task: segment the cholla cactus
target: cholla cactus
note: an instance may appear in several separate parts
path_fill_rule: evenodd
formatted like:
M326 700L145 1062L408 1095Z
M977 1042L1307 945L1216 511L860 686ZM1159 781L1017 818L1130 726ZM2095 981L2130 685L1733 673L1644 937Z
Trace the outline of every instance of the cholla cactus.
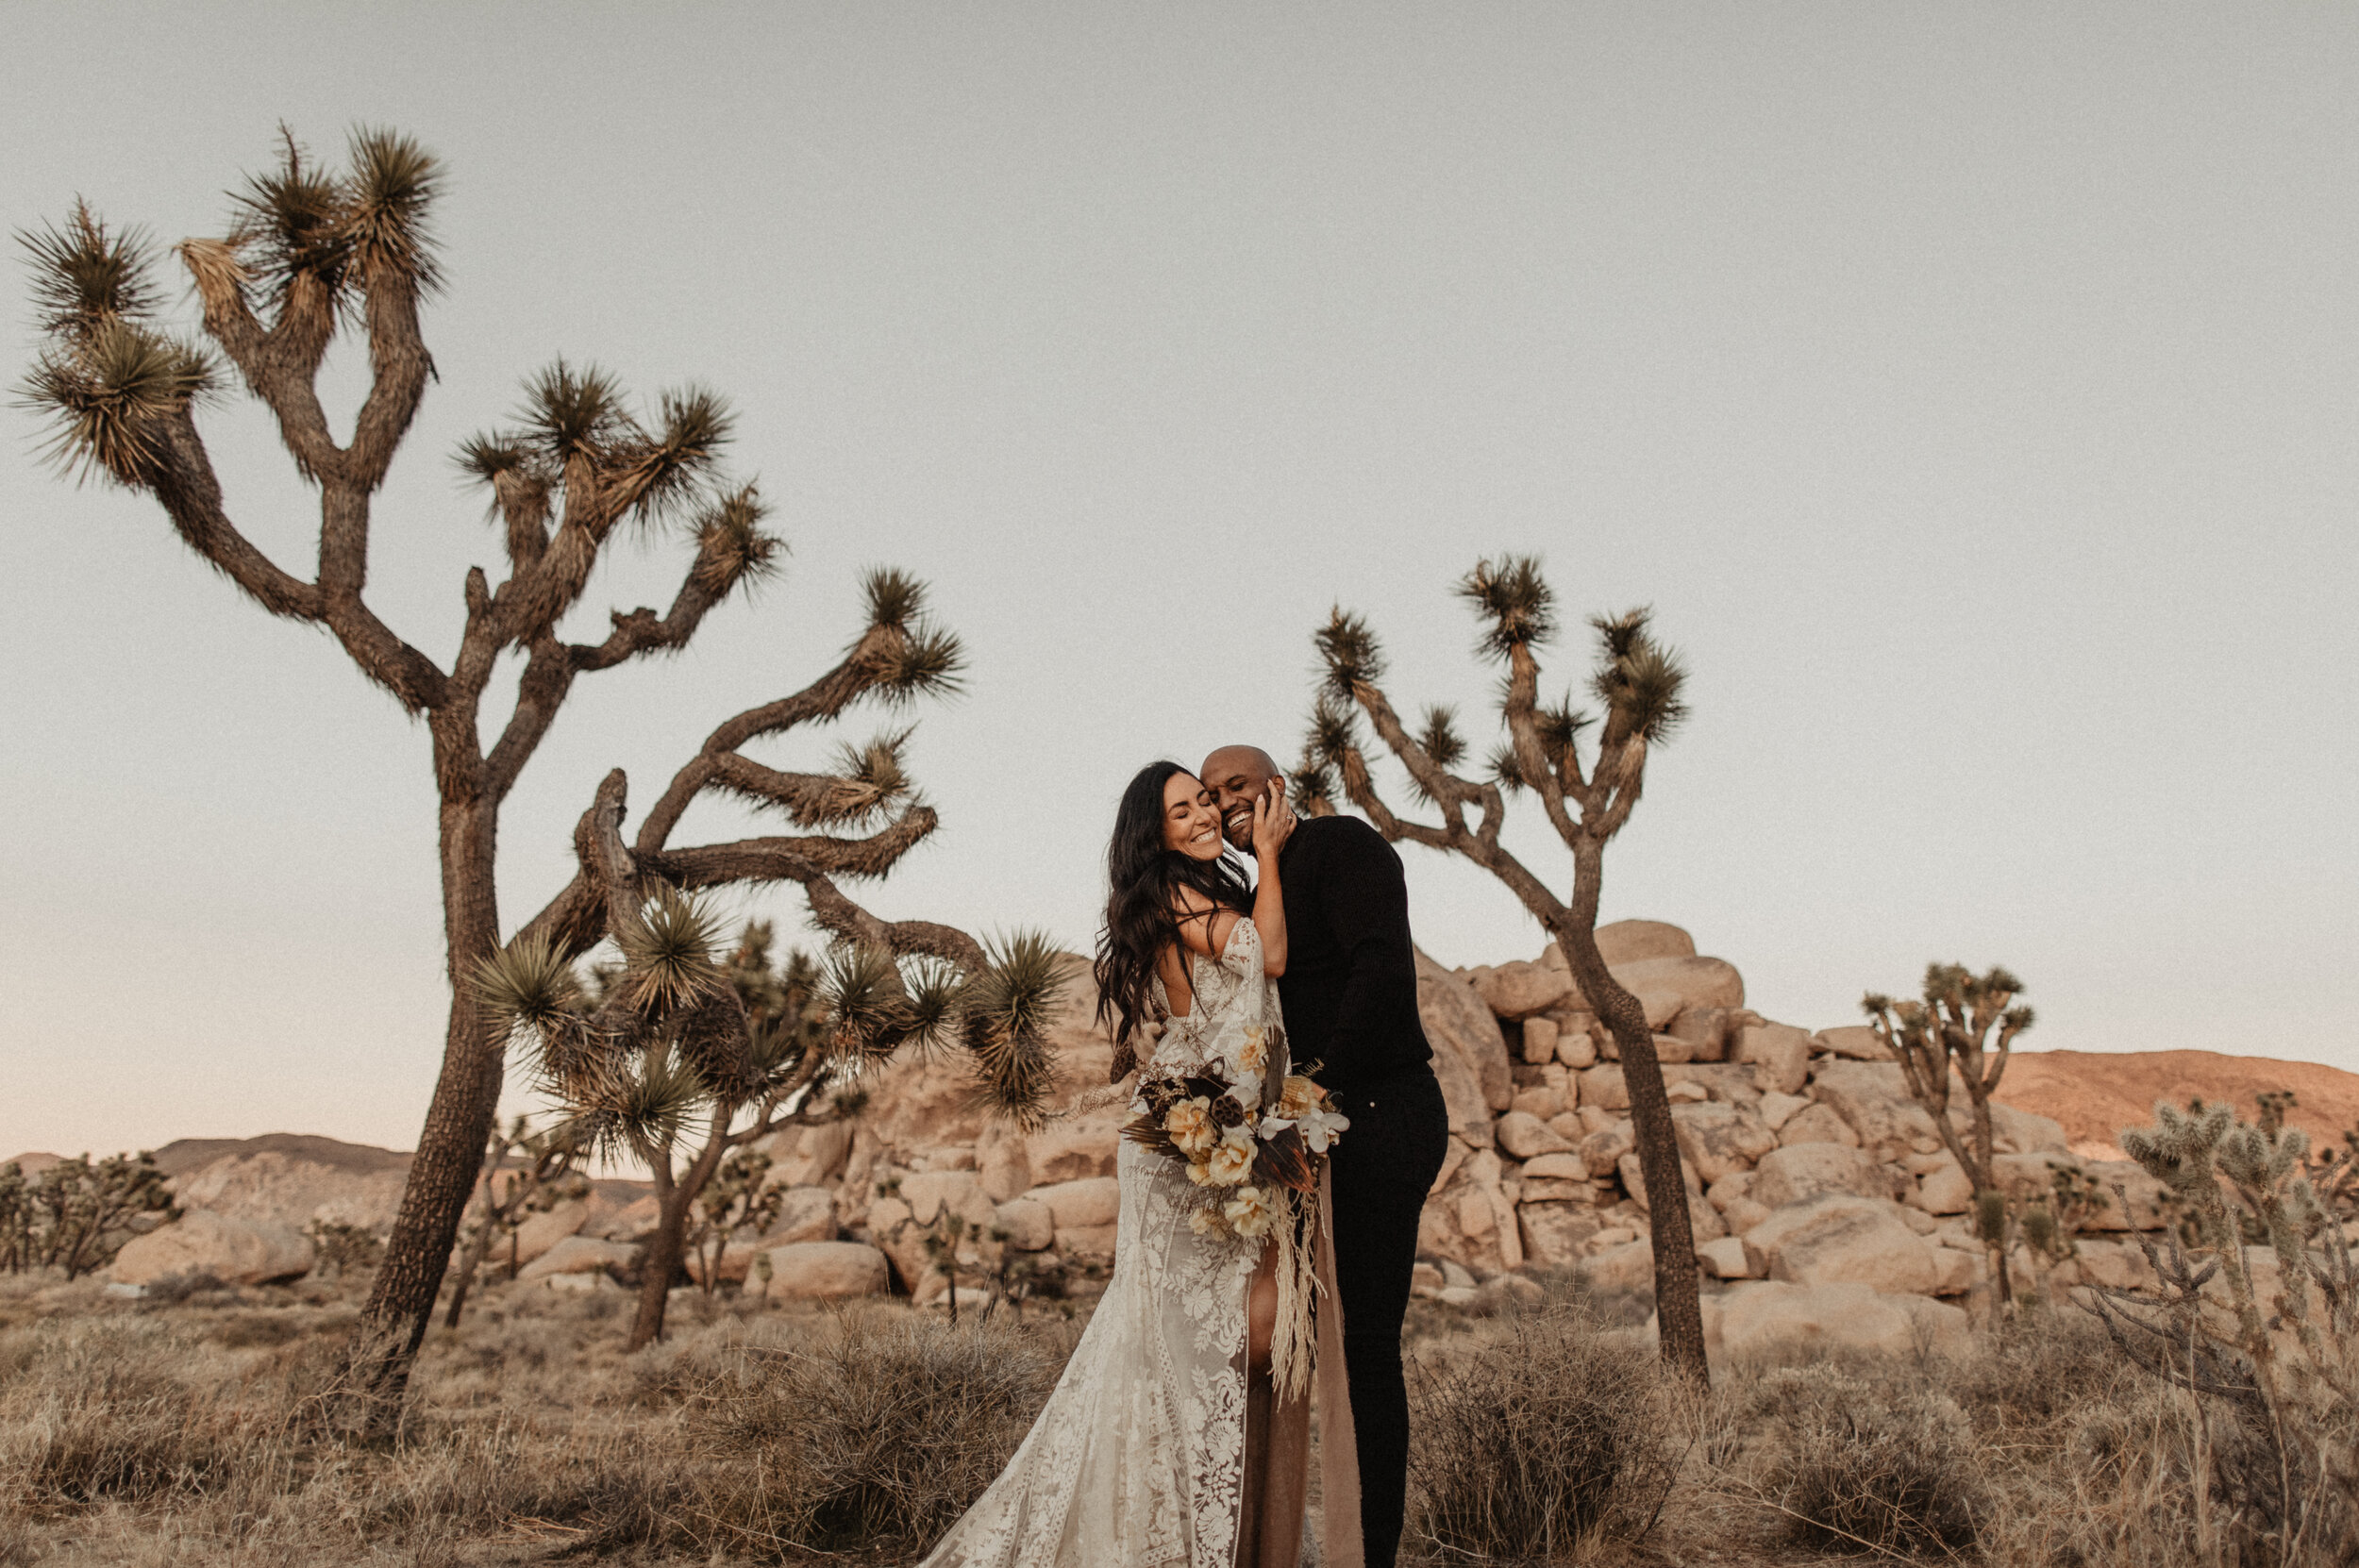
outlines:
M2282 1126L2288 1099L2265 1107L2259 1126L2239 1120L2229 1106L2155 1107L2155 1126L2120 1133L2120 1147L2180 1201L2196 1240L2192 1250L2172 1234L2140 1240L2161 1283L2142 1290L2095 1289L2088 1303L2124 1352L2148 1372L2213 1403L2267 1451L2268 1461L2233 1489L2241 1527L2277 1562L2344 1561L2359 1550L2359 1277L2349 1236L2319 1200L2305 1162L2307 1135ZM2274 1260L2275 1287L2264 1301L2247 1234L2259 1236Z

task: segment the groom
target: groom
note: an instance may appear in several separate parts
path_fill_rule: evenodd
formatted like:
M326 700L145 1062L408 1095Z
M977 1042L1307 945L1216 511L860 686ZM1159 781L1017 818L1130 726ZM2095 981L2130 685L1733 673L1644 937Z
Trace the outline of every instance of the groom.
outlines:
M1414 962L1400 859L1373 828L1356 818L1330 816L1302 820L1280 854L1289 954L1280 988L1293 1061L1320 1064L1314 1075L1351 1123L1330 1156L1335 1264L1362 1495L1366 1568L1393 1568L1404 1521L1409 1413L1399 1348L1423 1202L1443 1163L1449 1126L1418 1013ZM1197 776L1211 792L1230 842L1250 855L1254 802L1280 774L1267 754L1250 746L1225 746L1207 757Z

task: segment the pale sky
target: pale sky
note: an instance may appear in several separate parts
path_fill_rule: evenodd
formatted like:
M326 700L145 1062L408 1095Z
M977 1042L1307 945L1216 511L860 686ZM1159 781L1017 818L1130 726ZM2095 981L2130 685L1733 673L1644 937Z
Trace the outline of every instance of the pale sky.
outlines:
M1864 989L1908 990L1930 959L2014 966L2043 1017L2027 1046L2212 1049L2359 1065L2342 987L2359 941L2351 819L2359 405L2359 9L2157 5L132 6L18 4L0 51L0 214L13 229L63 215L75 194L166 241L223 232L228 187L271 158L278 123L330 159L360 123L410 131L445 160L444 294L426 322L441 374L376 509L372 603L438 659L455 642L464 569L499 552L446 459L556 354L608 365L642 395L700 378L736 402L736 472L760 475L795 553L781 582L714 615L683 657L584 679L503 819L503 921L527 919L568 875L570 827L605 768L626 766L641 807L722 717L805 683L855 630L858 573L889 562L924 574L973 655L966 697L923 710L912 759L945 826L869 898L878 911L1091 941L1113 799L1142 762L1244 740L1291 757L1313 688L1310 633L1335 601L1365 611L1390 642L1395 701L1482 707L1493 681L1448 585L1485 553L1539 552L1571 617L1646 603L1692 664L1694 720L1652 763L1646 800L1609 856L1606 915L1674 919L1743 970L1756 1009L1811 1027L1853 1021ZM7 409L0 445L0 1155L296 1130L409 1148L431 1090L445 1012L426 738L316 630L271 621L177 544L150 499L62 482L37 463L35 419ZM201 421L247 533L302 571L318 516L254 405L232 399ZM1484 874L1405 848L1418 940L1452 964L1533 955L1537 928ZM664 539L619 553L578 614L667 600L685 551ZM24 266L0 262L13 384L32 349ZM1560 886L1569 862L1529 820L1515 842ZM675 842L739 832L742 817L704 808ZM810 735L763 755L817 762L837 737ZM1577 639L1552 656L1553 683L1586 672Z

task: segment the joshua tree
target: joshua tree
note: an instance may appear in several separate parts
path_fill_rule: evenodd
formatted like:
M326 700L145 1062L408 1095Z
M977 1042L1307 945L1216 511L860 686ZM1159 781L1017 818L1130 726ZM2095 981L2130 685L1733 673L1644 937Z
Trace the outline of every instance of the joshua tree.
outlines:
M1899 1001L1881 993L1867 993L1861 1004L1880 1040L1900 1064L1909 1092L1932 1120L1938 1136L1967 1176L1977 1193L1977 1221L2001 1308L2014 1300L2007 1261L2009 1222L2006 1199L1995 1174L1995 1132L1988 1105L2006 1068L2013 1040L2034 1024L2033 1009L2013 1004L2025 988L2008 970L1996 966L1978 977L1963 965L1932 963L1925 973L1922 1002ZM1948 1110L1953 1071L1970 1104L1970 1126L1962 1133Z
M457 455L460 470L488 490L506 555L498 583L474 565L460 575L465 625L442 663L382 621L365 601L373 504L433 374L419 310L441 282L429 221L443 176L437 161L408 137L370 129L355 133L345 172L321 168L289 140L276 167L245 182L225 238L185 240L175 250L195 288L207 347L165 330L152 246L77 206L64 224L26 235L45 344L25 386L25 401L50 413L59 466L152 494L184 542L266 612L326 628L360 670L426 726L440 805L438 837L450 1007L441 1072L355 1351L374 1369L360 1384L397 1396L427 1326L491 1130L503 1075L503 1037L488 1026L467 985L479 962L502 946L494 869L500 809L578 677L683 648L714 606L771 575L781 549L754 484L725 479L719 462L733 422L722 399L699 388L663 394L643 418L610 375L560 360L530 379L512 427L469 440ZM833 876L881 876L938 822L897 776L898 746L883 743L896 775L785 773L746 755L752 743L838 716L864 697L898 702L953 686L962 657L955 638L928 626L917 582L882 571L868 580L866 625L839 662L804 689L728 719L667 784L627 855L632 876L684 889L797 880L820 923L842 934L955 959L964 937L914 921L887 927L844 896ZM300 475L319 495L317 566L309 576L283 568L249 540L217 477L195 415L226 384L215 352L271 416ZM575 836L582 869L523 929L553 954L579 955L606 936L627 781L618 770L602 781ZM571 642L566 626L605 548L631 523L676 530L689 557L670 609L618 609L592 641ZM799 832L683 849L668 842L690 804L710 791L784 812ZM340 332L357 332L366 343L370 385L346 440L333 433L315 383L327 348ZM524 664L507 716L484 711L495 673L511 654ZM857 839L826 830L864 815L883 825Z
M1306 812L1331 811L1335 784L1389 842L1404 840L1464 856L1502 880L1558 942L1588 1004L1610 1028L1618 1046L1649 1210L1663 1350L1667 1361L1698 1380L1708 1378L1693 1238L1680 1156L1664 1079L1642 1005L1609 972L1595 941L1605 846L1624 825L1640 795L1648 755L1685 717L1683 666L1652 637L1645 609L1592 621L1600 650L1590 685L1603 710L1592 764L1584 769L1579 741L1597 722L1567 698L1543 708L1537 653L1558 631L1553 595L1531 557L1482 561L1457 585L1482 623L1479 652L1506 668L1498 709L1508 738L1475 777L1453 771L1468 754L1448 707L1430 708L1420 733L1412 735L1380 686L1385 668L1378 639L1361 617L1336 609L1314 639L1328 672L1296 783ZM1499 842L1507 795L1529 790L1574 862L1569 902ZM1430 825L1400 818L1380 796L1359 741L1360 715L1408 772L1414 791L1441 819Z
M768 939L751 932L726 961L716 921L694 900L660 882L644 892L616 838L603 851L618 858L608 924L622 962L594 972L586 987L563 952L529 933L479 964L477 990L490 1017L528 1052L536 1086L565 1108L567 1138L579 1147L644 1163L654 1183L661 1219L641 1260L641 1296L628 1350L661 1337L668 1293L682 1265L693 1210L728 1158L790 1121L829 1121L857 1104L856 1081L865 1070L901 1050L963 1045L977 1071L979 1094L997 1110L1027 1122L1042 1116L1054 1065L1042 1028L1060 989L1053 948L1041 937L1016 937L995 959L959 932L960 959L901 958L890 944L841 943L815 985L801 984L792 959L780 984L757 960Z
M713 1295L722 1282L723 1263L731 1239L748 1229L758 1236L778 1219L787 1190L768 1180L774 1163L769 1155L755 1147L739 1145L726 1154L691 1209L684 1254L695 1260L695 1283L707 1297Z
M494 1246L504 1237L512 1240L527 1212L544 1211L560 1200L583 1194L589 1190L573 1170L577 1152L561 1126L535 1130L527 1116L517 1115L504 1131L495 1126L488 1140L476 1220L468 1229L459 1262L454 1270L444 1324L455 1330L460 1323L468 1295Z
M144 1150L135 1158L118 1154L94 1162L86 1155L59 1161L28 1178L15 1161L0 1167L0 1267L11 1272L46 1267L61 1268L69 1280L105 1265L133 1233L133 1221L151 1215L168 1221L179 1214L164 1176Z

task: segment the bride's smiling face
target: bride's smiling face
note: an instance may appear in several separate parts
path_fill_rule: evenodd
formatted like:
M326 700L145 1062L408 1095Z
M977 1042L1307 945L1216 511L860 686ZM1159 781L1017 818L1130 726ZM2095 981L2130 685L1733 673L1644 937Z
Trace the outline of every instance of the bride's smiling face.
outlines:
M1163 842L1166 848L1207 862L1219 857L1224 847L1219 815L1205 786L1192 775L1182 772L1172 775L1163 787Z

